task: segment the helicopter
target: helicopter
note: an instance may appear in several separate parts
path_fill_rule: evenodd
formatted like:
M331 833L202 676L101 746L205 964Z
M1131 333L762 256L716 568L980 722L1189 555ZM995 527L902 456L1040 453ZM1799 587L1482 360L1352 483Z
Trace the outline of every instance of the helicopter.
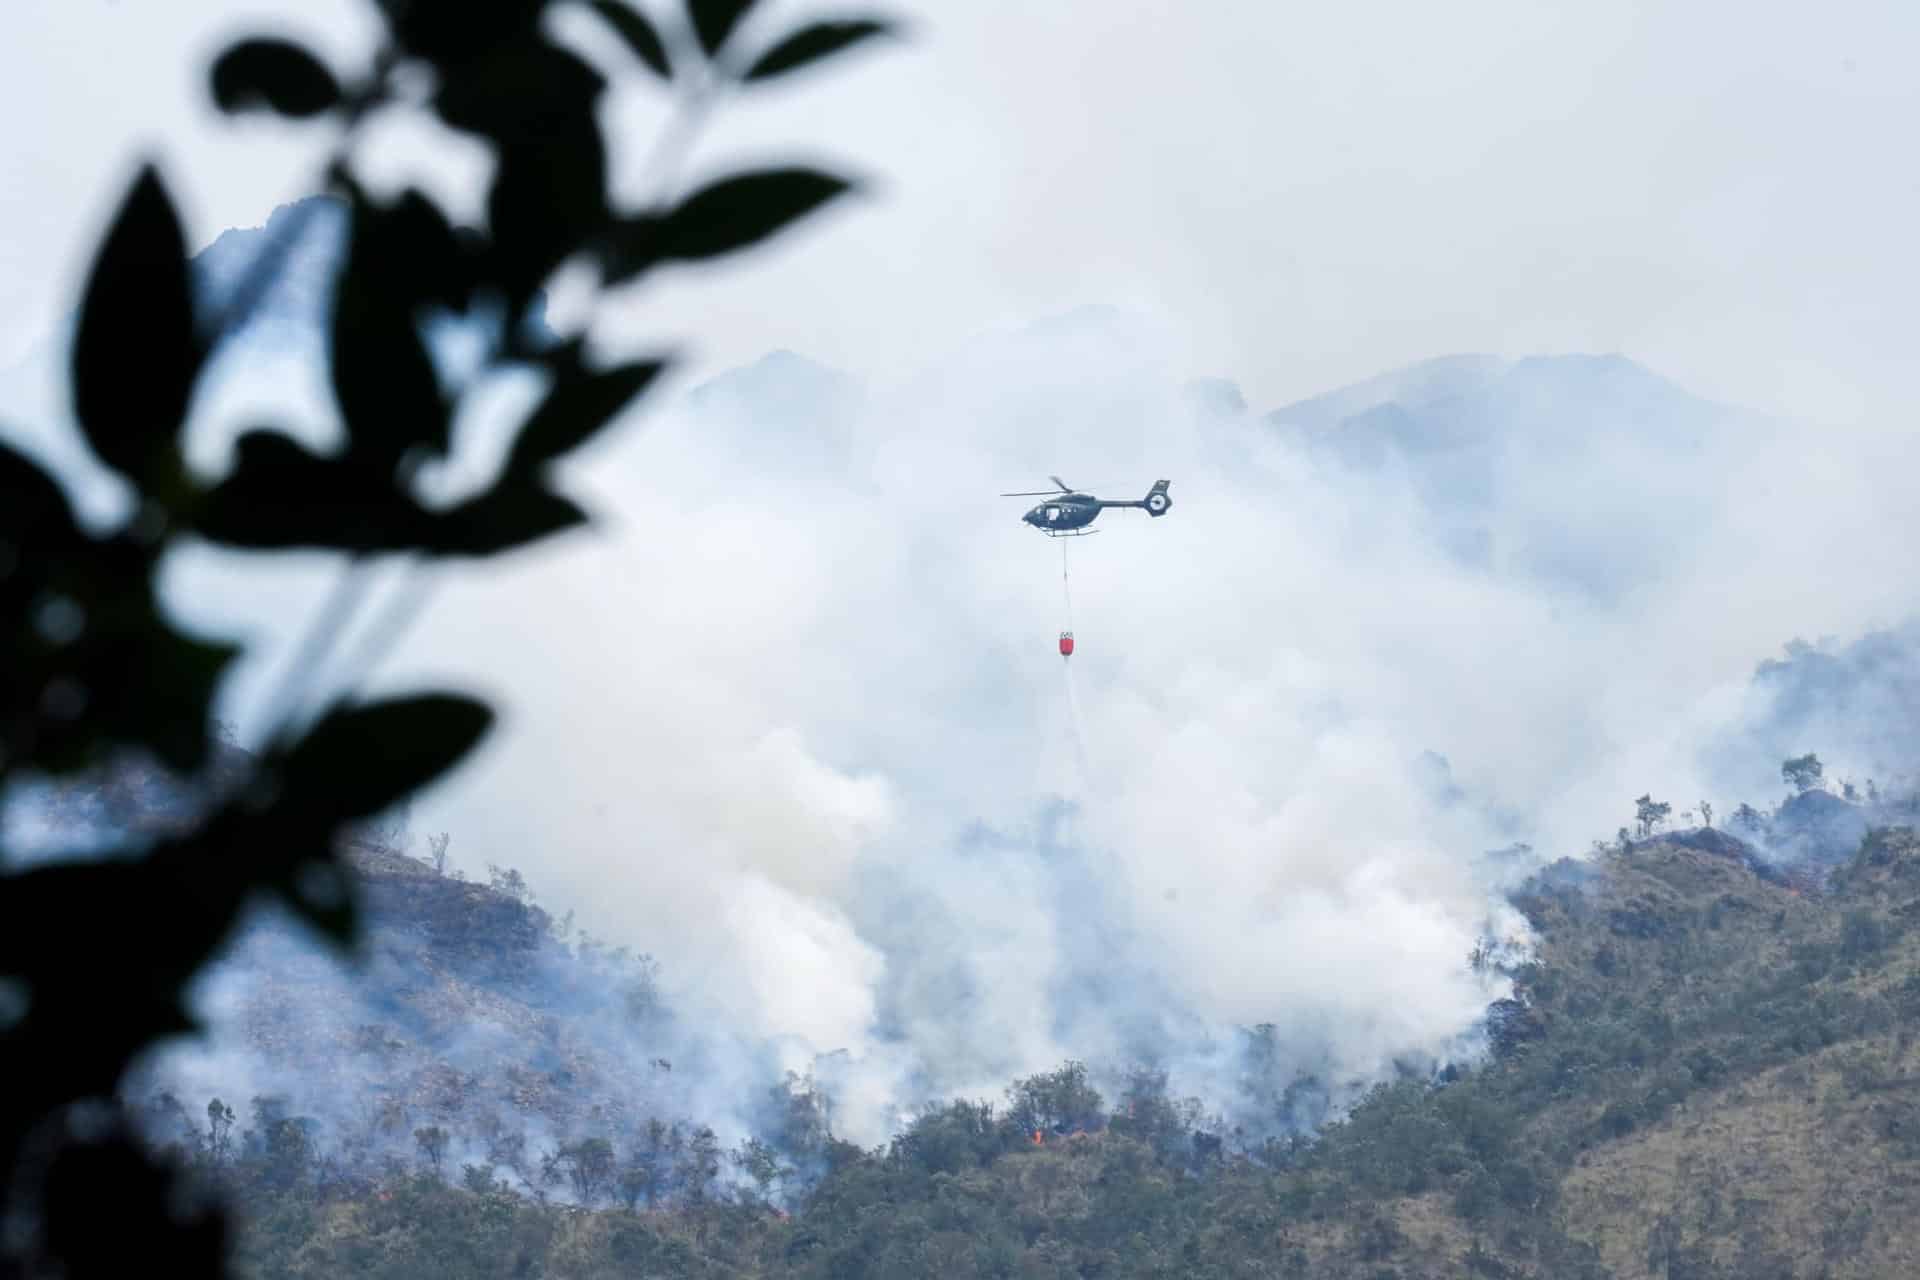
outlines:
M1042 496L1050 499L1035 506L1022 517L1022 521L1039 529L1050 537L1086 536L1098 531L1086 527L1096 519L1102 509L1113 507L1145 509L1152 518L1162 516L1170 509L1169 480L1158 480L1143 498L1130 500L1101 499L1088 494L1075 492L1057 476L1048 476L1057 488L1047 491L1006 493L999 496Z

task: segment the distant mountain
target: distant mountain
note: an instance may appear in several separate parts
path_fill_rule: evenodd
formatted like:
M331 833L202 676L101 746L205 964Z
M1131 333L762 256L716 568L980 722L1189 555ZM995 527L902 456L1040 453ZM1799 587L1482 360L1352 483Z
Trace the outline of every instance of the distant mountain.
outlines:
M275 208L260 227L228 229L193 257L191 266L198 300L203 309L225 309L244 287L257 289L245 316L233 318L233 330L250 330L254 340L317 345L325 340L331 291L349 242L348 206L341 198L319 193ZM257 280L249 276L263 254L279 245L286 256L278 271ZM543 314L544 296L535 297L535 316ZM537 321L544 336L552 337L542 318Z
M348 236L346 203L332 196L316 195L276 208L261 227L228 229L193 257L192 270L199 303L208 310L223 310L234 302L243 286L257 289L253 304L235 326L270 330L280 338L323 338L333 278L341 262ZM283 245L286 258L280 271L255 283L248 278L265 252L278 243Z
M1246 411L1247 403L1239 386L1231 380L1223 378L1190 379L1182 388L1182 393L1189 406L1202 418L1221 419L1234 419Z
M1693 546L1715 517L1716 470L1774 429L1761 415L1704 400L1621 355L1560 355L1511 360L1482 355L1456 355L1429 360L1274 410L1263 417L1271 429L1304 442L1337 481L1365 487L1403 487L1429 525L1436 545L1463 564L1610 604L1632 586L1664 575L1678 550Z
M1493 356L1464 354L1432 358L1300 401L1267 413L1266 420L1280 427L1318 433L1328 432L1384 406L1398 406L1405 414L1432 414L1469 397L1483 395L1509 362Z
M1683 450L1700 444L1711 427L1748 415L1705 400L1623 356L1566 354L1510 360L1492 356L1464 354L1433 358L1273 410L1264 416L1270 424L1343 449L1392 448L1418 454L1487 447L1516 431L1571 439L1598 432L1655 435L1667 446Z

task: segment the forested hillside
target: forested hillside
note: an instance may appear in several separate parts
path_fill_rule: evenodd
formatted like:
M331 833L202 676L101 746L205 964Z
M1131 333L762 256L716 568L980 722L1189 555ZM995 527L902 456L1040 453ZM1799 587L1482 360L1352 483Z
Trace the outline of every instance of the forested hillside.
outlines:
M1538 933L1534 955L1515 971L1517 998L1489 1010L1490 1054L1479 1066L1388 1082L1316 1137L1263 1138L1230 1129L1144 1068L1116 1096L1102 1096L1081 1063L1012 1083L1004 1097L932 1106L884 1147L866 1151L832 1138L826 1101L799 1080L757 1110L764 1134L727 1150L693 1116L644 1115L631 1078L666 1068L558 1052L585 1026L623 1016L613 998L544 1014L525 1004L525 1038L490 1047L497 1071L453 1071L424 1013L454 999L523 1002L534 989L515 965L583 962L509 872L491 887L458 882L408 858L362 854L392 999L385 1026L289 1032L310 1054L316 1034L362 1038L332 1061L329 1115L363 1117L357 1136L268 1098L153 1098L178 1133L176 1152L238 1196L247 1218L239 1249L247 1273L262 1276L1357 1276L1881 1276L1910 1273L1920 1236L1910 1224L1920 1166L1920 1061L1910 1029L1920 1001L1920 840L1910 827L1876 825L1844 859L1768 862L1744 841L1709 827L1621 842L1537 873L1515 897ZM629 1000L645 997L635 969L597 961ZM1321 1082L1301 1081L1266 1105L1297 1110ZM317 1013L275 982L289 1028ZM1803 794L1770 816L1779 829L1813 806ZM403 969L419 979L395 995L391 975Z

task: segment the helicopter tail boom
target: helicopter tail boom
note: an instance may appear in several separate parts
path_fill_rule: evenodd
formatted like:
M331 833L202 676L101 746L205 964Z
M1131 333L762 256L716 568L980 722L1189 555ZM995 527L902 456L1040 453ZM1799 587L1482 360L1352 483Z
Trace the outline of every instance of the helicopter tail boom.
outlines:
M1161 480L1155 483L1144 498L1135 500L1101 500L1099 505L1104 508L1138 508L1146 510L1149 515L1156 518L1165 514L1171 508L1171 500L1168 493L1169 481Z

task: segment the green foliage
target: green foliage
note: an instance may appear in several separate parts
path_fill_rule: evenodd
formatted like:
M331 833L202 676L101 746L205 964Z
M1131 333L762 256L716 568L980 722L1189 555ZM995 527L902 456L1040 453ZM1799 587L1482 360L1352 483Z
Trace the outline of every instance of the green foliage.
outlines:
M578 342L541 343L534 311L553 273L572 262L611 264L607 288L670 261L702 261L761 243L852 187L844 177L790 166L729 177L663 208L616 209L606 188L605 77L547 35L562 0L374 0L379 39L367 63L342 69L281 36L244 37L213 59L208 81L212 101L226 113L273 113L327 152L316 184L347 211L349 247L331 296L329 371L346 438L340 450L316 454L271 421L243 432L227 474L203 478L186 467L181 440L207 368L277 274L298 235L277 238L218 309L198 313L177 201L157 166L143 165L115 212L86 276L71 353L73 415L95 460L125 481L130 502L115 528L83 530L56 480L4 440L0 453L0 788L34 774L66 779L120 760L149 761L196 798L190 819L141 847L130 838L73 861L22 868L0 849L0 1058L9 1068L0 1107L0 1173L31 1230L0 1233L0 1269L124 1274L112 1258L175 1274L218 1274L224 1229L210 1212L170 1217L175 1175L134 1144L115 1091L129 1063L161 1039L192 1029L182 993L258 894L272 894L336 942L356 936L357 906L334 853L341 835L456 767L489 731L492 710L456 692L420 692L371 702L299 688L353 620L376 562L481 559L518 550L585 523L588 515L555 487L554 465L609 427L657 380L665 362L643 354L588 360ZM213 698L239 647L187 633L158 601L159 565L189 541L256 551L317 549L346 555L340 588L297 651L293 677L270 701L268 737L234 775L210 770ZM352 167L368 120L428 112L494 153L485 229L458 228L420 189L375 198ZM455 415L494 378L517 369L545 376L548 385L489 487L436 506L416 486L423 465L448 455ZM711 63L694 92L770 78L852 46L883 29L866 18L793 31L756 54L735 56L751 0L690 0L685 18ZM308 1184L316 1168L310 1123L264 1109L238 1144L229 1107L211 1109L202 1154L280 1197ZM641 74L676 86L665 43L639 10L606 1L595 6L633 52ZM484 334L482 358L456 376L434 367L423 326L451 315ZM608 1153L587 1144L563 1152L567 1176L602 1196L611 1182ZM486 1195L466 1242L512 1236ZM696 1138L690 1180L709 1185L718 1157ZM115 1232L86 1228L101 1202L115 1205ZM445 1140L421 1138L422 1152L437 1169Z
M1802 756L1784 760L1781 766L1781 778L1798 793L1804 793L1821 785L1824 769L1816 754L1809 753Z
M1194 1134L1202 1128L1202 1108L1197 1098L1175 1103L1167 1093L1168 1077L1166 1072L1140 1067L1131 1073L1110 1123L1114 1132L1144 1143L1161 1163L1176 1164L1192 1152Z
M1670 802L1657 802L1652 800L1650 794L1644 794L1636 800L1636 825L1641 838L1646 839L1664 826L1670 816L1672 807Z
M330 1204L316 1175L261 1197L246 1242L260 1274L299 1274L318 1257L351 1271L352 1242L422 1269L441 1250L443 1267L386 1274L528 1274L788 1277L1197 1276L1601 1277L1656 1262L1657 1274L1774 1277L1817 1269L1815 1254L1863 1271L1897 1209L1883 1198L1863 1216L1843 1186L1821 1206L1824 1227L1797 1244L1770 1227L1767 1183L1739 1186L1714 1173L1683 1177L1650 1222L1640 1198L1597 1227L1593 1195L1569 1191L1570 1181L1619 1144L1684 1143L1703 1112L1747 1093L1865 1100L1846 1132L1904 1162L1920 1151L1920 1113L1899 1028L1920 1013L1920 978L1894 908L1915 899L1904 869L1920 863L1911 832L1874 835L1824 895L1802 895L1731 856L1658 839L1607 859L1594 878L1564 894L1533 885L1540 932L1535 957L1515 973L1533 1029L1471 1067L1380 1085L1312 1139L1257 1141L1212 1126L1197 1103L1171 1099L1166 1074L1143 1068L1125 1075L1109 1114L1081 1063L1014 1082L1004 1106L965 1100L927 1107L882 1150L867 1153L832 1138L811 1082L792 1078L763 1104L761 1136L722 1154L716 1141L657 1122L617 1144L613 1189L593 1192L592 1213L502 1195L488 1170L433 1192L405 1174ZM502 1254L478 1257L457 1234L474 1229L477 1202L515 1225L487 1238ZM1255 1026L1243 1041L1250 1080L1281 1047ZM800 1150L822 1178L804 1189L785 1175ZM390 1191L414 1216L400 1224L368 1199Z
M944 1106L929 1104L915 1122L893 1140L890 1149L891 1160L928 1174L957 1173L988 1165L1018 1139L1009 1133L1013 1125L997 1122L991 1103L957 1100Z
M1064 1134L1100 1128L1104 1118L1103 1099L1089 1083L1086 1065L1072 1060L1055 1071L1021 1079L1008 1089L1007 1120L1018 1133Z
M448 1149L449 1137L446 1131L438 1126L427 1126L414 1130L414 1138L421 1153L436 1174L440 1172Z
M612 1143L601 1137L592 1137L562 1145L542 1159L542 1179L549 1185L564 1183L571 1191L577 1203L589 1206L614 1193L619 1173Z
M1893 933L1878 916L1864 908L1847 912L1842 921L1839 943L1839 955L1847 961L1859 961L1877 954L1888 945Z

